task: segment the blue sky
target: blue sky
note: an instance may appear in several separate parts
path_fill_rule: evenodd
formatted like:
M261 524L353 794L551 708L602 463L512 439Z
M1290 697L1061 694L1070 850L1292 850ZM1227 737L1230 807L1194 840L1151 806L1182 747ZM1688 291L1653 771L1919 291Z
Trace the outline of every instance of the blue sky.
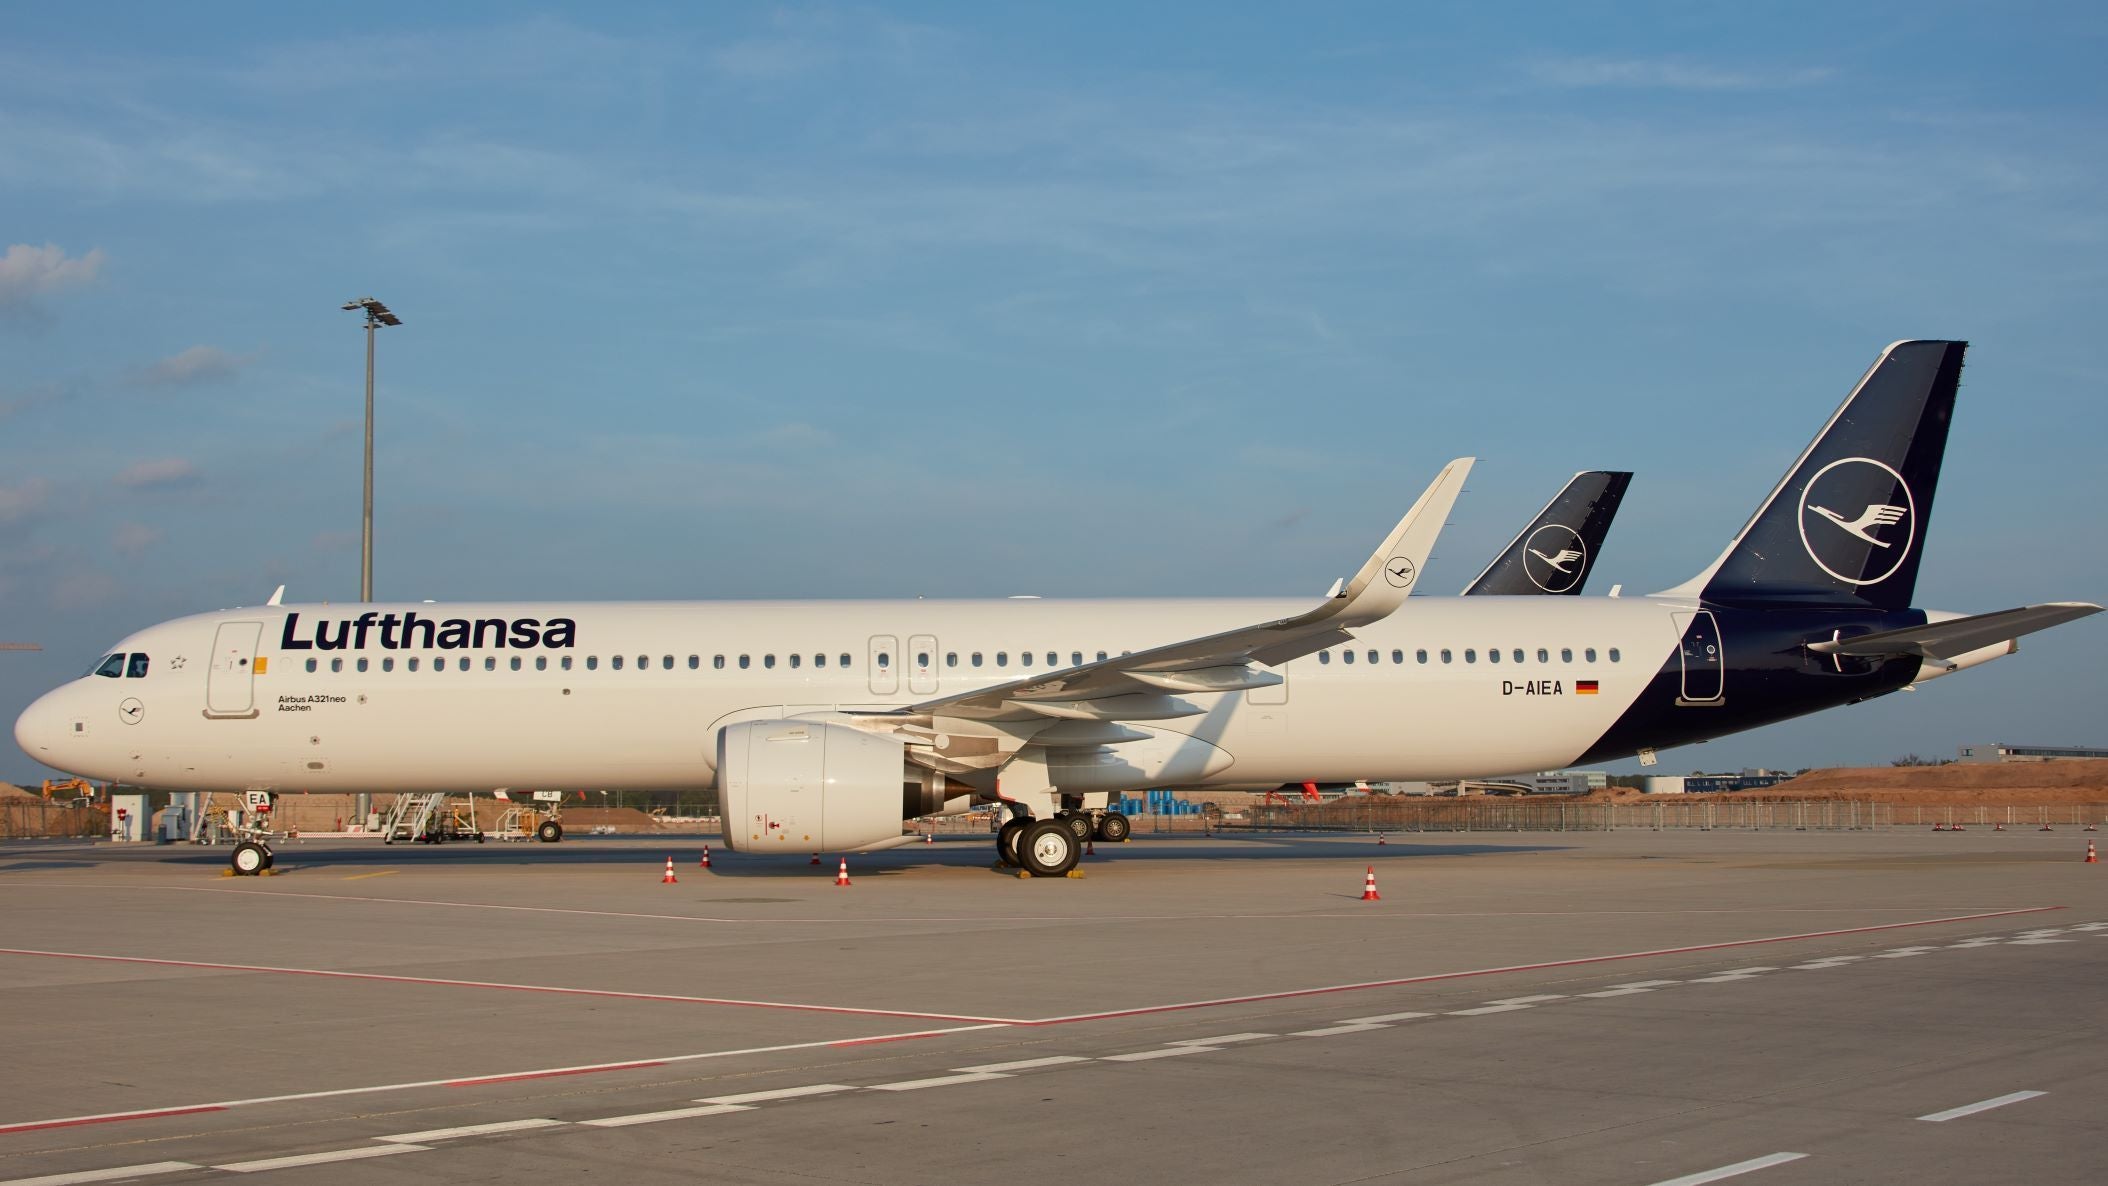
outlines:
M397 598L1310 594L1350 568L1449 456L1484 459L1432 565L1429 587L1460 588L1569 472L1596 466L1638 471L1593 587L1665 588L1710 561L1884 343L1907 336L1966 336L1973 345L1917 600L1968 612L2108 593L2108 562L2092 539L2104 498L2108 193L2107 14L2085 5L1061 5L1020 13L975 6L449 6L435 14L357 8L9 6L0 21L0 636L47 649L0 656L0 721L131 629L186 612L257 602L283 581L295 600L356 597L362 338L344 300L372 293L408 323L381 336L377 594ZM1666 755L1666 769L1879 762L1974 741L2106 743L2099 618L2025 643L2022 655L1906 695ZM0 777L37 772L0 740Z

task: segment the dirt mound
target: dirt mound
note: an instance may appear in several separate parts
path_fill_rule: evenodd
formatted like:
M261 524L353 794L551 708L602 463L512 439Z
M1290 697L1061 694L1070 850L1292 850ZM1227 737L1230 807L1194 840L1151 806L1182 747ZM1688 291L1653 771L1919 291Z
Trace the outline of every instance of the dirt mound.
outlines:
M1740 800L1773 801L1833 799L1875 800L1893 803L2046 805L2108 803L2108 760L2064 760L2034 763L1958 764L1935 767L1886 767L1818 769L1766 789L1723 793L1725 797Z
M11 783L0 782L0 799L19 798L37 799L42 798L38 794Z

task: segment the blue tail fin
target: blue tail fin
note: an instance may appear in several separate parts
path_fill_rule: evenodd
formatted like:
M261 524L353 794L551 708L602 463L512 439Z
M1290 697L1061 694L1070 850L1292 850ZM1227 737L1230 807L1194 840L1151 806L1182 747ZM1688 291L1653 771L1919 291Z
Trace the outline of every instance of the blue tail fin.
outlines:
M1591 571L1632 476L1630 472L1588 471L1576 474L1565 487L1464 591L1464 595L1579 595Z
M1966 348L1960 341L1903 341L1888 347L1714 566L1674 593L1730 604L1830 605L1896 610L1910 607Z

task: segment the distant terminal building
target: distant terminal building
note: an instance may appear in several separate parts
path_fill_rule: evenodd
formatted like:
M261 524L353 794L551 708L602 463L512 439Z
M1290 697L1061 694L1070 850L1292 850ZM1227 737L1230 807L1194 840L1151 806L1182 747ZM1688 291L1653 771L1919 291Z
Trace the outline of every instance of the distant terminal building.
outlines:
M1641 789L1646 794L1714 793L1768 788L1792 778L1793 774L1762 769L1751 769L1733 774L1696 774L1681 776L1650 776L1643 779Z
M1513 774L1466 780L1466 785L1470 790L1517 789L1530 794L1569 794L1582 795L1608 786L1608 772L1569 770Z
M2039 762L2072 759L2108 759L2108 748L2092 747L2070 747L1988 744L1958 746L1958 762L1968 764Z

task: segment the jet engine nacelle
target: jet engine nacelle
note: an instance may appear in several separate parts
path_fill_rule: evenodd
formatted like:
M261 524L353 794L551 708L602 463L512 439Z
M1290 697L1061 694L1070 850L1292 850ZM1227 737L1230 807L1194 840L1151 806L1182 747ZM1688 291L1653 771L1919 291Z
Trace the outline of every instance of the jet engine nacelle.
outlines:
M904 745L898 737L868 733L846 725L800 720L763 720L734 723L719 731L717 755L718 784L723 798L724 838L727 847L738 852L845 851L896 839L902 834Z

